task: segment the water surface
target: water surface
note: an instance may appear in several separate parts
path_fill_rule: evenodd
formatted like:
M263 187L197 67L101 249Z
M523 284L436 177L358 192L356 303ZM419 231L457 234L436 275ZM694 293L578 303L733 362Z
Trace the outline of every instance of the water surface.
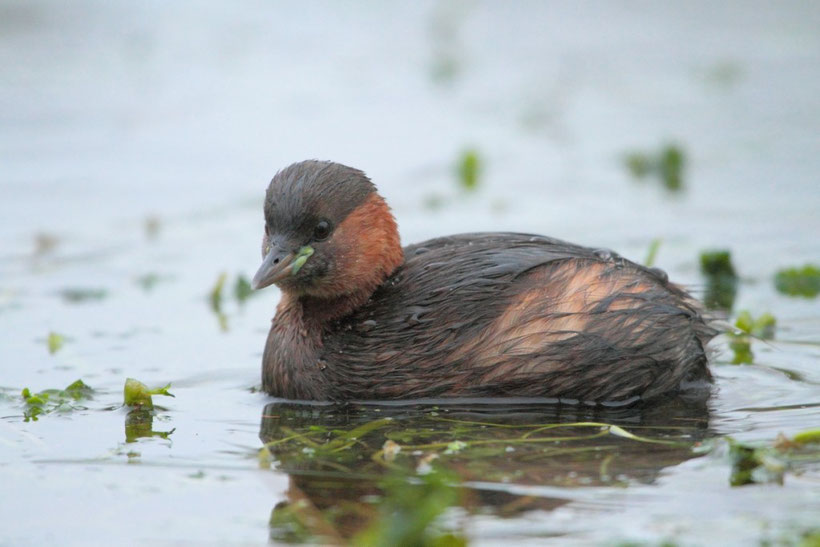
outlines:
M762 444L820 425L820 320L816 301L777 294L771 279L779 267L820 261L820 140L820 11L813 3L689 3L675 7L646 2L567 4L418 3L401 7L326 4L296 5L144 2L130 6L99 2L0 1L0 305L0 544L263 543L291 538L273 517L302 498L328 519L314 534L339 541L373 516L386 468L372 458L392 436L398 444L437 446L400 452L394 462L414 471L430 453L465 486L459 506L445 513L445 523L478 545L504 542L613 544L623 541L692 544L792 543L819 524L820 468L814 460L786 472L784 482L730 487L731 465L719 438ZM663 239L656 262L675 280L701 291L697 252L710 247L730 248L741 280L734 308L777 316L776 340L754 344L755 365L731 367L725 341L716 342L715 393L706 405L604 411L574 406L441 404L380 408L369 406L295 408L257 392L261 351L279 293L273 288L240 303L232 293L239 274L250 276L258 264L263 189L276 169L305 158L331 159L365 169L393 207L405 244L456 231L507 230L541 233L619 252L641 262L652 238ZM656 148L676 142L688 155L683 192L672 194L650 181L634 182L620 161L624 152ZM79 378L96 390L92 399L26 423L20 391L64 387ZM149 420L120 407L126 377L173 388ZM611 424L657 443L636 441L589 426L563 426L560 440L520 443L537 425L594 422ZM305 428L319 446L364 424L378 424L354 444L329 456L296 439L269 445ZM477 192L462 192L453 173L460 151L477 148L485 167ZM213 311L208 294L223 271L227 276L220 313ZM49 331L66 337L54 355L46 346ZM489 441L445 453L454 441ZM705 455L692 448L712 441L719 447ZM271 458L258 455L267 442Z

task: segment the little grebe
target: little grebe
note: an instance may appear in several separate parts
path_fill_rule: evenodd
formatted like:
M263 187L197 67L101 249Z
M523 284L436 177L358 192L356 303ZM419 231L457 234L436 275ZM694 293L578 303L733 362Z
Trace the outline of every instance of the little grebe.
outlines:
M705 346L715 333L701 314L699 304L682 289L668 282L665 273L636 264L608 251L592 249L541 236L511 233L476 233L443 237L402 248L392 212L364 172L332 162L303 161L276 173L267 190L264 206L263 262L252 282L256 290L275 283L283 291L263 355L262 381L265 392L289 399L332 400L397 399L434 397L505 396L542 397L608 402L635 398L650 399L711 380Z

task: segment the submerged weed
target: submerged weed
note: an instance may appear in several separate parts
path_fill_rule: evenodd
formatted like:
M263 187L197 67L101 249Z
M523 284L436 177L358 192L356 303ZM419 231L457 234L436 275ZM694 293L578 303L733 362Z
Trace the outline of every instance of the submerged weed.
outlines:
M420 545L463 544L463 539L438 531L439 516L455 503L470 511L483 511L486 500L476 500L462 494L470 491L472 481L510 482L580 486L630 480L637 455L637 468L662 466L694 457L690 449L695 439L689 426L680 427L688 433L683 437L676 427L631 423L623 426L602 421L553 422L561 413L553 406L543 413L531 408L519 414L519 409L483 418L475 412L438 407L360 409L354 406L303 407L287 403L270 403L264 410L260 437L266 442L256 455L261 468L273 467L290 475L293 486L286 502L275 507L271 520L271 537L276 541L296 540L335 544L378 545ZM539 499L526 499L509 510L514 513L539 508Z
M781 434L770 445L760 444L743 443L729 437L726 438L729 446L729 455L732 466L730 481L731 486L740 486L748 484L773 482L782 484L785 472L792 470L798 473L802 467L809 465L816 465L820 460L820 430L815 429L798 433L790 439Z
M467 544L465 538L438 529L437 522L447 509L459 502L460 490L453 485L458 483L456 476L440 470L436 470L420 477L409 477L400 473L395 473L382 481L383 496L379 501L379 516L368 528L355 536L352 543L356 545L369 546L393 545L400 546L462 546Z

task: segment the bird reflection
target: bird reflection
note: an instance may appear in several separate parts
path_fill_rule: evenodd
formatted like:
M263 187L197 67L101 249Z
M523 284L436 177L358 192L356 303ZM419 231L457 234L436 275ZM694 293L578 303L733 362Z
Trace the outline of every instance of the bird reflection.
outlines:
M535 510L550 511L573 500L568 489L595 486L624 486L653 483L663 469L694 457L692 446L709 436L709 414L705 399L687 400L678 398L658 405L611 408L539 403L531 400L497 401L426 401L397 404L311 404L276 402L266 405L262 414L260 437L277 470L289 474L288 499L275 507L271 516L271 539L277 541L318 540L328 542L344 542L372 524L385 497L385 477L415 477L434 469L446 473L460 493L456 502L470 514L488 513L504 518Z

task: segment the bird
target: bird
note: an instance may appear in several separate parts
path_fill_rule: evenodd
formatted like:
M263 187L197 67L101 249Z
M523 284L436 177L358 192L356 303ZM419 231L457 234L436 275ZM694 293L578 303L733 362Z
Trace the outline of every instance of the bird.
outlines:
M264 203L263 261L252 281L253 290L275 285L282 291L262 355L262 390L285 399L320 401L392 400L451 398L533 397L594 404L625 404L637 401L657 401L682 393L709 391L710 381L708 342L717 334L701 304L681 287L670 282L664 271L639 265L610 250L587 247L540 235L499 232L468 233L446 236L402 247L393 212L364 172L332 161L299 161L277 172L267 187Z

